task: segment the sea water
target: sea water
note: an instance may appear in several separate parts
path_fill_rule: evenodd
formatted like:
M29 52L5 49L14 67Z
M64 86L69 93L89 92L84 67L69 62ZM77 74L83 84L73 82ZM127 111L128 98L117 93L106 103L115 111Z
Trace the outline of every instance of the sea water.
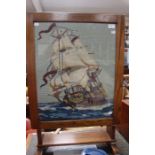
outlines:
M39 108L38 106L39 112L39 116L41 121L45 121L60 120L67 120L84 119L91 119L112 117L113 107L113 103L109 102L105 103L104 104L99 106L85 107L80 107L73 109L71 107L64 105L66 104L55 102L56 103L51 102L53 103L39 103Z

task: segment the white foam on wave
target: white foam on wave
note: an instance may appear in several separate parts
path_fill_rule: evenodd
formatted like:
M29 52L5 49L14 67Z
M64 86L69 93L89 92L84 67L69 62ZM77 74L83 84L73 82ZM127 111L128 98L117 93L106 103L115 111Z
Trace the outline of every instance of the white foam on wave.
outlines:
M93 106L83 107L76 107L76 109L81 110L101 110L101 109L109 107L113 105L112 103L105 103L107 104Z
M39 107L39 110L45 111L51 109L49 106L44 106L46 107Z
M105 112L104 115L107 116L112 115L112 111L108 111L110 112Z

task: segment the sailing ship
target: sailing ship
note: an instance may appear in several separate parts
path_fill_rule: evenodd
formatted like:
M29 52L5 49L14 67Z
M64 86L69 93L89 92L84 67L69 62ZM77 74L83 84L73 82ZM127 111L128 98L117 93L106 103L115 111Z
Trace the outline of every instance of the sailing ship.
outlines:
M100 65L96 63L95 59L92 58L88 49L83 44L79 36L74 34L74 30L69 29L65 27L59 26L55 23L52 23L48 29L49 30L44 30L39 32L39 36L38 40L42 39L42 33L49 33L55 39L52 43L50 62L45 73L42 78L43 84L40 86L41 88L49 84L51 90L50 95L54 96L59 102L69 106L74 109L77 107L86 107L90 106L103 105L106 101L107 96L103 85L99 79L99 76L102 70Z

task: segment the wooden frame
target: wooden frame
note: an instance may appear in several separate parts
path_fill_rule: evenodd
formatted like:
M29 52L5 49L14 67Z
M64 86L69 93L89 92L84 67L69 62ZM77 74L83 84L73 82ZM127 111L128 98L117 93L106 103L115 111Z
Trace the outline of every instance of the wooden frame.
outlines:
M121 87L123 78L123 74L124 52L124 17L122 16L109 15L100 13L93 14L89 13L90 14L78 13L65 13L59 12L61 13L33 13L27 14L27 62L28 80L28 84L29 92L28 90L30 105L30 111L31 115L32 127L38 129L38 136L39 144L42 144L41 133L41 129L56 128L72 127L87 126L106 125L108 126L107 130L110 134L113 140L114 138L114 125L119 122L120 113L119 115L120 108L122 89ZM109 23L116 24L116 54L115 77L115 81L114 108L113 117L107 119L107 118L91 120L80 120L58 121L48 121L44 122L39 120L38 116L37 103L36 85L35 64L35 47L34 32L33 23L36 22L50 22L48 21L63 22L83 22L90 23L88 22L95 23Z

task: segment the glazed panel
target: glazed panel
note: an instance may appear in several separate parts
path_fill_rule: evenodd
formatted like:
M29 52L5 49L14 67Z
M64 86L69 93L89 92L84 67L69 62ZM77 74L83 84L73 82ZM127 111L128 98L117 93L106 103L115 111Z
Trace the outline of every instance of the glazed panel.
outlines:
M112 117L114 100L115 74L116 48L116 24L85 23L57 22L34 22L35 34L35 49L36 67L37 89L37 98L40 121L65 120L91 119Z

